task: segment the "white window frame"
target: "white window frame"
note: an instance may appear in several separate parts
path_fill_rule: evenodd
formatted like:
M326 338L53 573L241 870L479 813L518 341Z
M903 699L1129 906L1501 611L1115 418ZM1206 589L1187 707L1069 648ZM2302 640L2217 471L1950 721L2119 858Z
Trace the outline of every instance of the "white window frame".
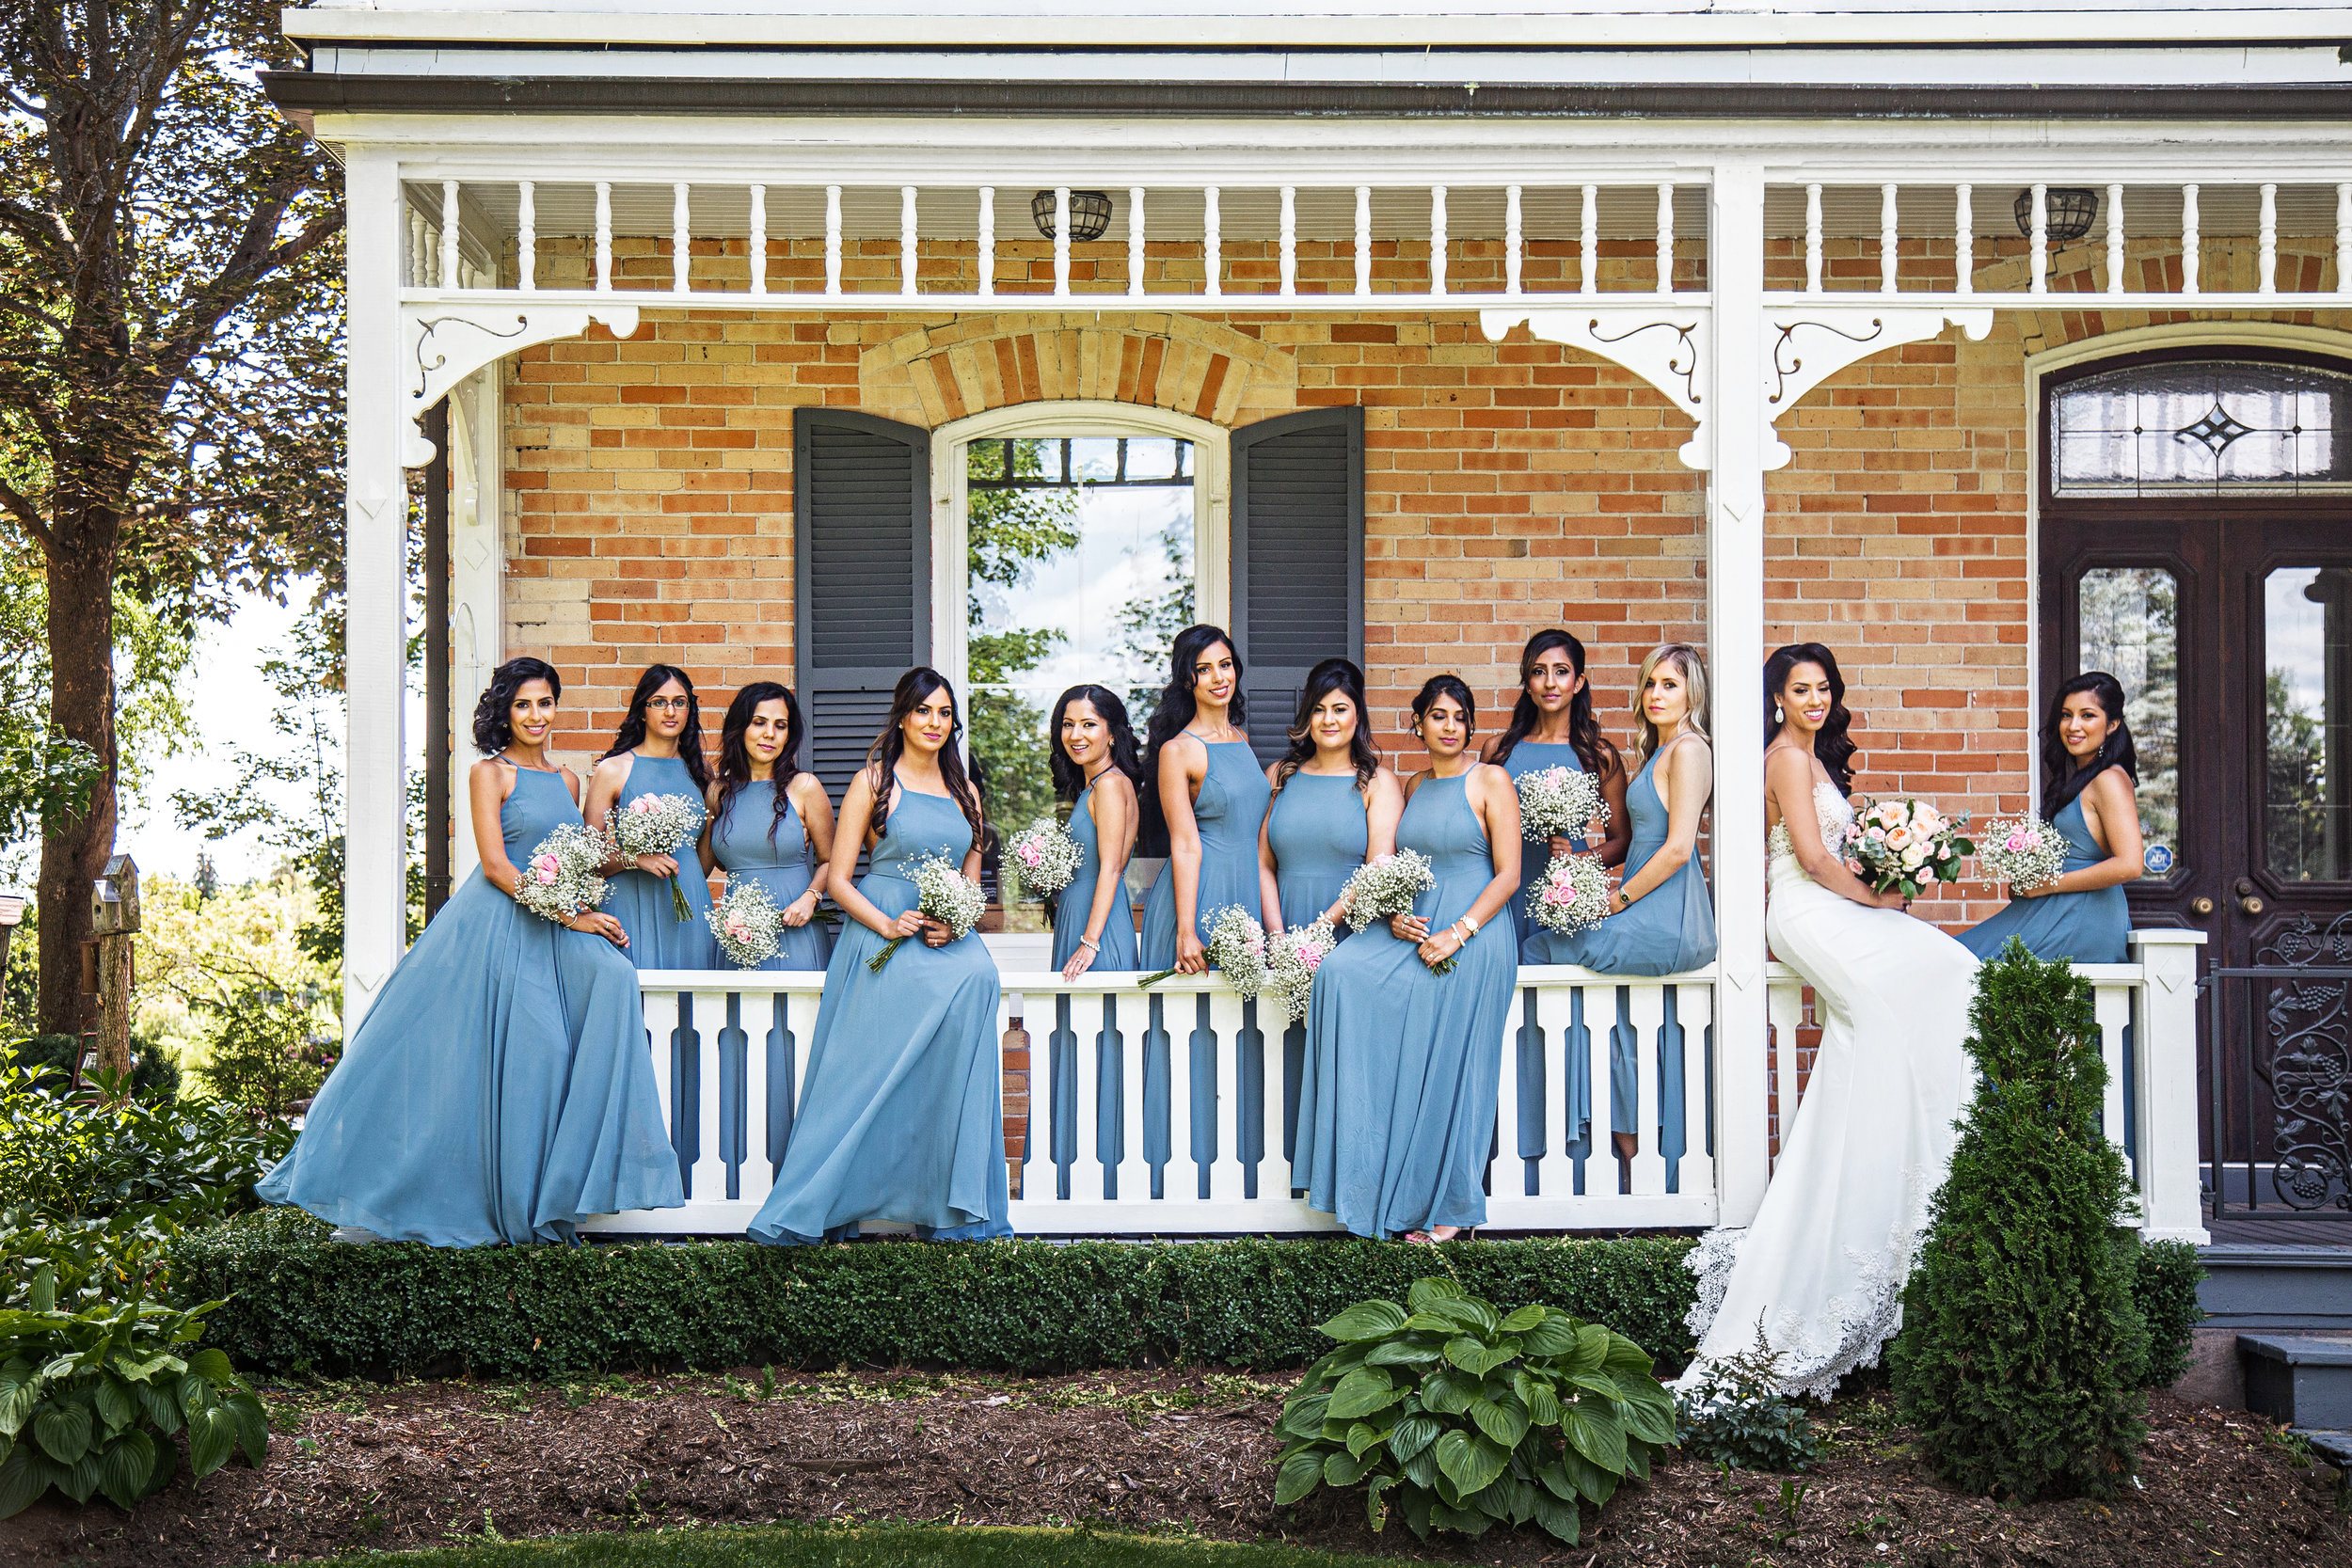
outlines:
M1141 436L1179 438L1193 443L1196 605L1201 622L1223 626L1230 621L1230 431L1194 416L1154 407L1097 399L1015 404L938 426L931 432L932 644L934 665L963 691L968 684L968 444L977 439L1021 437Z

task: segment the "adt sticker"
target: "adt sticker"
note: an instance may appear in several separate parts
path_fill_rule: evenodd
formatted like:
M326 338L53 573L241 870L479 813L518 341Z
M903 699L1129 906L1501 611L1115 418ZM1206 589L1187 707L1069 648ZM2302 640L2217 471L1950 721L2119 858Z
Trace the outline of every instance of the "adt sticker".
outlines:
M2174 853L2169 847L2161 845L2150 845L2145 848L2144 861L2145 869L2150 875L2164 876L2172 869L2175 860Z

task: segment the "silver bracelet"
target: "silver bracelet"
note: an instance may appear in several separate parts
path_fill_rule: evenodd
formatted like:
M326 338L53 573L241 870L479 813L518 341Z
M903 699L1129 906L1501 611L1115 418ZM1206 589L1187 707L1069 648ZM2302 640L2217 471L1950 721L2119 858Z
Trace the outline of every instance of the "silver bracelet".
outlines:
M1099 953L1101 943L1095 939L1082 936L1077 945Z

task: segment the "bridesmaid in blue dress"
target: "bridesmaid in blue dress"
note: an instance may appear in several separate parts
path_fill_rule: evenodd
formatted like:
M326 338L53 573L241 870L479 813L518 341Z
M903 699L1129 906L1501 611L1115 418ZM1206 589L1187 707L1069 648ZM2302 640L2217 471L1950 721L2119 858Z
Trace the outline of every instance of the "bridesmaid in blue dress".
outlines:
M1712 761L1707 734L1708 687L1704 660L1689 643L1668 643L1649 653L1637 678L1641 768L1627 790L1631 835L1622 880L1611 896L1611 913L1595 927L1565 937L1536 927L1524 948L1529 962L1581 965L1603 974L1665 975L1711 964L1718 950L1711 897L1695 849L1712 785ZM1676 992L1666 992L1664 1020L1653 1059L1663 1129L1660 1149L1667 1164L1667 1189L1678 1192L1678 1161L1686 1148L1682 1040ZM1612 1038L1611 1119L1618 1159L1629 1160L1638 1146L1636 1063L1639 1055L1629 990L1621 988Z
M780 950L757 967L761 971L813 971L826 968L832 943L824 927L814 920L829 879L834 822L830 800L815 775L796 767L804 736L802 713L792 692L778 682L761 681L745 686L731 703L723 721L719 771L706 797L707 820L698 851L706 878L714 868L764 885L781 914Z
M898 681L885 726L849 787L834 839L830 887L847 920L829 963L799 1112L773 1188L747 1232L763 1243L800 1244L848 1238L867 1221L911 1225L926 1240L978 1240L1010 1236L997 1031L998 970L977 932L953 941L946 925L920 913L916 870L923 860L945 857L977 881L985 833L978 794L967 777L955 744L962 729L952 688L936 671L917 667ZM869 872L852 885L859 852L870 848ZM878 973L868 966L893 940L899 944Z
M435 917L387 981L311 1107L297 1145L256 1188L263 1202L295 1205L338 1227L339 1241L408 1240L444 1246L570 1240L581 1216L683 1205L678 1163L663 1130L634 971L622 954L628 938L610 914L584 910L560 927L514 902L519 863L560 824L580 824L576 777L545 757L562 684L552 666L526 657L500 666L476 708L473 736L486 757L470 770L469 792L480 865Z
M1431 859L1436 887L1417 900L1415 913L1365 931L1334 950L1317 974L1308 1023L1309 1051L1296 1144L1311 1203L1359 1235L1442 1242L1486 1219L1484 1177L1495 1137L1502 1041L1517 980L1517 956L1502 911L1518 886L1520 836L1517 794L1503 770L1477 762L1469 748L1475 718L1470 692L1456 675L1438 675L1426 683L1413 703L1414 722L1430 765L1407 783L1396 844Z
M2124 717L2124 692L2113 675L2093 671L2074 677L2057 695L2045 728L2043 813L2069 843L2061 876L2033 890L2012 890L2012 902L1959 939L1980 959L1993 959L2011 937L2021 938L2039 959L2090 963L2128 962L2129 909L2123 885L2143 875L2145 851L2136 800L2137 762L2135 746Z
M680 796L698 804L706 800L711 781L704 752L698 704L690 676L675 666L655 664L641 675L613 743L592 773L583 810L590 827L606 829L612 815L644 795ZM710 901L707 880L696 873L693 861L665 853L613 860L607 869L613 889L607 908L630 936L630 956L639 970L707 969L718 967L716 945L706 920ZM683 892L690 912L683 920L676 914L672 885ZM679 1103L691 1103L691 1088Z

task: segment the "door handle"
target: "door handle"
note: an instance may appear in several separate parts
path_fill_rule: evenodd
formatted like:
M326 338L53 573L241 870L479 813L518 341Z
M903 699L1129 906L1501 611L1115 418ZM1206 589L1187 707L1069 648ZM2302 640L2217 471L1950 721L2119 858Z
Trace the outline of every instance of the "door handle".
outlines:
M2201 918L2210 916L2215 911L2215 902L2211 897L2200 895L2189 900L2189 910L2192 914Z
M2260 897L2249 895L2238 900L2240 911L2249 916L2258 916L2263 912L2265 905Z

